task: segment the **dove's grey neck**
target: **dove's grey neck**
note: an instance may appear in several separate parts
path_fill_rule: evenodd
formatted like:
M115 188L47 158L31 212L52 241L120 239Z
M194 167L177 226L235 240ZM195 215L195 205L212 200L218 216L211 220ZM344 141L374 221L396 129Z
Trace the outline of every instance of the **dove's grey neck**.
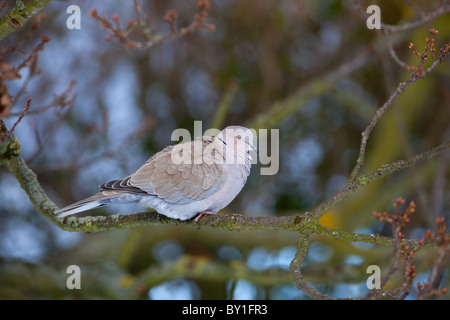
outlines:
M250 173L251 165L249 158L247 156L246 161L247 162L243 165L241 165L241 174L243 175L243 179L245 182L247 178Z
M229 175L229 179L231 179L236 184L242 185L246 183L247 178L250 173L251 165L250 161L248 161L244 164L225 164L224 166Z
M250 155L246 152L245 161L243 164L235 164L235 166L238 165L242 180L245 182L247 178L250 173L251 165L250 159Z
M221 148L223 151L222 155L224 163L235 168L230 170L235 170L236 165L239 168L240 178L245 182L250 172L251 166L251 160L250 156L249 151L246 150L244 156L240 155L240 151L233 149L233 145L227 144L221 137L217 136L215 138L219 140L219 143L223 145L223 148ZM232 159L227 158L227 152L231 152ZM226 162L231 160L233 162ZM237 178L239 177L234 177Z

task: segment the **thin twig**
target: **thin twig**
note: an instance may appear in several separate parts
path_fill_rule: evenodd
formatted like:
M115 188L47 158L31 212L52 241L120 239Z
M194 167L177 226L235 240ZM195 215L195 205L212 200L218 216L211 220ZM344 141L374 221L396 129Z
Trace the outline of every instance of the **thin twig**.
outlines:
M205 23L211 4L209 0L197 0L197 12L192 23L187 26L177 30L175 26L177 15L176 10L169 10L166 14L164 20L170 24L171 33L165 34L160 34L156 33L148 27L148 23L147 18L143 10L142 4L139 0L135 0L135 7L137 16L137 20L135 19L130 20L126 29L122 30L119 23L119 17L117 14L112 17L114 24L110 22L107 17L101 17L95 8L89 11L89 16L94 19L100 21L103 28L110 30L112 34L107 36L108 41L115 38L124 43L127 48L131 48L141 50L149 49L162 43L172 41L185 36L199 29L214 31L214 25ZM128 36L130 32L137 23L139 27L146 39L143 41L130 40Z
M63 108L69 105L72 105L75 99L75 95L71 93L76 83L75 81L71 81L68 87L64 92L59 95L55 95L53 101L46 105L36 108L27 112L28 115L33 115L42 113L52 108L58 107ZM9 117L10 116L17 116L21 114L17 113L10 113Z
M392 224L392 231L394 239L394 253L392 263L390 268L388 272L382 282L380 287L383 288L385 287L391 278L397 271L399 267L400 258L401 254L401 245L399 235L400 229L400 225L396 224Z
M381 167L375 171L366 175L359 177L353 181L351 181L334 195L310 211L304 214L312 218L317 218L327 212L338 203L355 191L367 184L371 183L380 178L397 171L406 169L418 164L418 163L427 159L430 159L447 150L450 149L450 141L449 141L425 152L414 156L406 160L397 160Z
M394 101L400 94L404 92L406 88L418 80L424 78L436 68L439 64L443 62L443 59L436 59L432 65L419 74L415 73L412 73L409 79L405 82L399 84L394 92L384 104L383 106L378 109L370 122L366 128L362 133L359 155L357 159L356 164L351 173L349 181L354 182L358 174L364 164L365 154L368 140L370 135L378 121L392 105Z
M388 51L392 59L402 68L408 71L412 72L414 69L415 68L411 66L401 60L396 53L394 49L390 39L387 32L384 30L383 35L384 35L386 44L388 48Z
M14 124L10 130L5 134L1 136L0 137L0 144L3 144L14 131L17 125L20 123L23 118L28 112L30 108L31 104L31 98L29 98L26 106L20 115L18 119Z

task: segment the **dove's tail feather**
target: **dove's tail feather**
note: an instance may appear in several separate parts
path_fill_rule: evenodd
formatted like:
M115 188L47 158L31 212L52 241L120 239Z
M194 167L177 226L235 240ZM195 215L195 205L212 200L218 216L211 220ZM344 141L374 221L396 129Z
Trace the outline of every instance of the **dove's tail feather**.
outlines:
M54 212L60 217L63 217L90 210L96 208L104 206L110 202L111 195L106 195L101 192L97 194L90 197L74 203L70 205L60 209Z
M82 212L86 211L103 206L107 205L96 200L95 202L85 203L87 204L81 204L77 206L71 205L69 206L56 211L55 213L59 216L57 217L63 217L76 214Z
M137 202L140 198L135 195L114 191L103 191L90 197L55 211L55 212L59 217L63 217L90 210L96 208L104 206L108 204L116 202L125 203Z

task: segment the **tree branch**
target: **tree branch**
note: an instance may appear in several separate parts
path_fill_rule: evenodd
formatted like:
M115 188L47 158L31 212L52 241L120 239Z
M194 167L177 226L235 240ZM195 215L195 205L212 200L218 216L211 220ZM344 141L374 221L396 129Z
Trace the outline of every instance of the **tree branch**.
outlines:
M309 234L305 233L300 233L300 238L297 252L293 260L292 260L289 268L294 278L294 282L297 288L310 296L315 299L326 300L333 299L325 294L323 294L309 286L304 280L303 275L301 271L301 267L306 256L308 251L309 243Z
M139 274L135 285L144 284L149 288L164 281L178 277L186 277L190 279L200 279L206 281L214 281L225 282L231 279L243 279L263 286L286 285L292 283L292 275L286 270L280 269L256 270L247 266L245 262L234 261L232 269L226 264L213 261L208 261L203 257L199 257L191 255L184 255L169 264L154 265Z
M264 229L297 231L302 233L306 231L324 234L333 238L340 238L344 236L351 241L357 241L387 244L393 244L380 237L369 236L365 237L357 234L350 235L342 232L326 230L318 223L318 218L352 193L364 186L394 172L406 169L437 156L450 148L450 141L406 160L398 160L386 165L367 175L363 176L348 184L334 195L310 211L299 215L271 217L252 217L233 214L229 215L205 215L196 224L192 220L182 221L169 218L151 211L123 215L99 216L91 216L79 218L71 216L60 218L53 213L58 208L47 196L34 173L27 165L20 155L20 144L12 133L0 147L0 161L16 178L34 206L37 210L59 227L67 231L78 232L93 232L142 226L168 224L201 226L230 230L257 230ZM8 132L7 126L1 121L0 137Z
M47 5L53 0L31 0L27 1L17 0L14 6L9 13L5 14L0 20L0 40L2 40L12 33L20 28L32 17L36 15L41 11L47 7Z
M408 80L399 84L394 92L385 103L382 107L379 108L366 128L362 133L359 155L354 168L350 176L350 182L355 181L357 175L364 164L365 153L368 139L369 139L370 135L378 121L384 114L392 105L394 101L400 94L404 92L406 88L418 80L424 78L435 69L438 65L444 61L444 59L436 59L432 65L419 74L415 73L412 73Z
M99 231L152 225L171 224L179 225L204 226L220 229L235 230L258 230L265 229L298 231L300 238L297 253L291 263L290 270L297 288L316 299L330 299L331 297L321 293L309 286L304 280L301 270L301 266L308 250L310 234L317 234L323 235L336 239L343 239L354 242L374 243L384 245L395 245L395 239L381 236L377 234L358 234L322 227L318 221L319 217L356 190L382 177L417 164L422 161L433 158L450 148L450 141L432 149L405 160L398 160L382 167L368 175L360 177L353 182L349 183L336 194L309 212L300 215L273 217L250 217L239 215L206 215L195 224L192 220L184 221L169 218L154 212L141 212L125 215L99 216L94 217L90 216L81 218L69 217L59 218L53 212L58 208L47 196L34 173L27 165L20 155L20 144L11 133L4 143L0 145L0 163L4 164L20 183L37 210L59 227L67 231L95 232ZM8 132L7 128L3 121L0 121L1 126L0 137ZM410 245L418 245L416 240L405 241Z
M450 3L447 2L442 4L434 10L429 11L422 14L421 13L421 17L413 21L398 25L393 25L381 23L381 28L387 33L393 33L405 31L421 26L425 25L425 24L430 22L441 16L450 12ZM352 0L353 5L358 12L362 19L367 20L368 15L365 11L360 4L358 0Z

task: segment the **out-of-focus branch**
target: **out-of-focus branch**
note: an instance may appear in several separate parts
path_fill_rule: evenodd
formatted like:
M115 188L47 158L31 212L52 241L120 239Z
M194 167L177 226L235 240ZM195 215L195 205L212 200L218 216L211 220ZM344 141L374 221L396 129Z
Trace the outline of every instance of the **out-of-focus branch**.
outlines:
M380 24L381 28L387 33L395 33L409 30L418 27L422 26L445 14L450 13L450 3L447 1L442 2L436 9L431 10L427 12L421 13L420 18L409 22L398 25L391 25L383 23ZM363 19L367 19L368 15L362 7L358 0L352 0L353 5L359 14Z
M155 264L137 274L131 274L119 269L106 269L102 265L82 267L84 285L81 290L68 290L60 284L66 283L66 271L58 265L41 264L37 265L15 261L7 264L0 264L0 293L3 298L15 298L28 299L33 298L33 293L45 291L48 286L52 288L52 299L58 299L79 297L83 299L92 298L105 295L104 291L99 295L98 290L107 291L108 298L114 299L147 298L149 288L175 278L183 277L205 281L226 283L231 279L237 280L242 279L263 286L287 285L292 283L292 275L288 270L277 268L266 270L256 270L249 267L242 261L232 261L227 264L208 259L202 256L184 255L169 264L165 263ZM23 279L24 275L31 278L21 282L21 290L17 291L17 282ZM46 280L36 282L32 276Z
M29 115L33 115L42 113L50 109L55 108L59 108L63 109L68 106L72 105L76 97L76 93L73 93L73 89L76 84L76 81L71 81L66 90L60 94L54 96L53 101L43 106L33 108L33 110L28 110L27 113ZM9 116L19 116L22 114L10 112Z
M175 26L178 15L177 11L172 9L167 11L164 19L170 26L170 33L164 34L160 34L155 32L149 28L149 23L143 9L142 4L139 0L135 0L135 6L137 18L129 21L125 29L121 28L120 23L120 18L118 14L112 15L112 23L106 16L100 16L95 8L90 10L89 15L92 18L100 22L103 29L111 30L111 34L107 35L106 40L117 39L124 43L126 47L140 50L149 49L162 43L172 41L190 34L199 29L203 29L213 31L215 27L213 25L205 23L211 4L209 0L197 0L197 12L192 23L185 27L179 29ZM138 27L146 39L142 41L130 39L129 35L136 26Z
M291 94L285 99L274 102L267 111L258 115L246 123L246 126L254 129L265 128L275 128L279 126L280 122L287 118L306 105L312 99L321 96L335 86L338 81L351 75L366 66L371 61L388 50L384 39L378 38L371 43L360 50L356 54L340 65L323 75L320 75L304 84L295 92ZM398 35L390 40L395 44L404 40L404 35Z
M50 40L47 36L42 36L41 41L29 54L25 54L25 58L15 66L10 63L3 61L2 55L5 51L1 50L0 51L0 118L5 118L11 115L10 109L17 103L19 99L27 90L28 82L29 84L31 78L38 74L38 56L39 52L43 51L45 46ZM7 81L17 80L22 78L21 71L26 68L27 68L29 72L21 87L13 98L10 94L8 87L6 84ZM23 117L24 113L22 112L14 115ZM12 50L17 52L20 51L16 47ZM28 103L28 109L24 112L27 113L29 108L29 101Z
M216 281L225 282L231 279L244 279L263 286L286 285L292 283L292 277L290 272L282 269L262 270L263 271L255 270L247 266L245 262L235 261L231 263L232 265L227 265L213 261L209 261L207 258L188 255L183 255L178 259L170 263L170 265L165 264L153 266L142 272L136 278L135 285L143 284L150 287L176 277L185 277L191 279L199 279L207 281Z
M223 123L225 122L226 115L229 108L232 100L237 90L237 84L234 82L230 82L227 86L225 93L222 99L219 103L211 125L210 127L213 128L219 128L223 127Z
M12 33L20 28L31 18L36 15L40 12L47 7L51 0L30 0L28 1L15 1L14 7L8 12L3 15L0 19L0 40L2 40Z

